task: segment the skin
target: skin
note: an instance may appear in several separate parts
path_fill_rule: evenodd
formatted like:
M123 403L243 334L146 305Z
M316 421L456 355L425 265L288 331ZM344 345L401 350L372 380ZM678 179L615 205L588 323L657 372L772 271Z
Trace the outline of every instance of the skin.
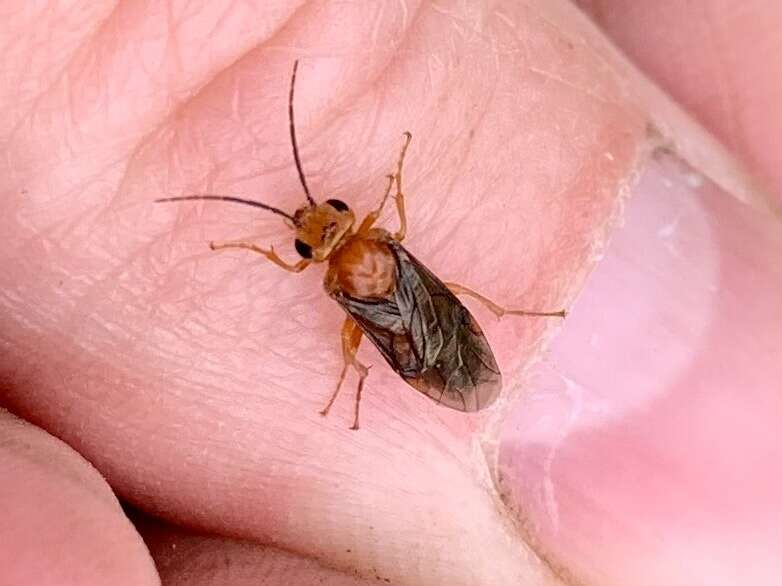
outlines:
M300 558L300 572L319 572L325 583L380 579L399 584L624 583L637 574L666 583L737 583L730 568L752 568L752 584L778 583L779 438L782 411L776 394L779 308L769 296L782 279L763 259L777 252L774 163L764 158L782 114L755 101L725 101L724 109L746 113L746 172L647 83L567 4L500 2L493 12L427 4L368 9L368 4L315 6L266 1L260 6L170 8L166 5L7 6L0 127L4 143L1 288L2 405L32 424L2 416L3 492L20 498L12 524L0 527L5 569L12 566L21 584L109 583L157 584L141 533L170 583L209 584L216 564L243 571L257 562L270 584L287 582L283 570ZM371 349L361 348L361 362L374 365L367 380L360 432L351 432L352 402L342 395L326 420L318 415L340 373L340 312L322 293L320 269L293 275L246 251L211 252L206 243L247 237L295 262L290 233L278 217L230 205L155 206L153 198L205 191L257 197L290 212L303 203L288 144L285 109L290 65L301 58L297 91L299 143L313 196L343 198L360 216L375 207L395 162L403 129L415 135L406 164L408 247L437 273L507 304L532 309L575 305L567 322L502 320L472 304L506 374L505 402L493 413L466 416L439 408L398 381ZM606 266L622 277L657 262L646 254L659 231L619 230L619 217L655 217L644 201L669 205L698 225L721 226L713 246L682 246L688 260L662 293L640 278L639 291L661 327L644 329L617 286L594 289ZM611 421L569 418L600 433L551 434L574 395L536 381L533 366L546 340L559 373L608 361L639 338L649 341L624 368L593 368L580 413L612 413ZM620 373L671 344L690 365L688 384L673 386L652 363L634 387L598 374ZM758 271L722 270L719 291L735 292L745 310L706 314L692 266L749 267ZM774 6L749 4L741 28L722 23L715 41L755 65L753 22L772 22ZM658 137L715 182L709 197L695 198L670 161L651 163L644 155ZM781 77L736 62L720 70L720 79L770 97ZM663 81L710 122L705 95L670 73ZM165 523L132 530L95 469L122 501ZM593 333L611 331L618 348L597 359L586 351ZM631 51L654 74L663 49L636 43ZM615 39L638 38L639 28L618 16L610 28ZM42 550L65 561L60 575L35 562ZM580 321L606 310L619 333ZM75 474L74 487L56 511L45 508ZM622 190L634 172L648 173L633 197ZM687 39L687 19L675 19L664 27ZM681 198L661 198L667 180L681 187ZM612 235L625 249L596 256ZM30 452L45 466L13 465ZM685 50L685 63L711 57ZM179 538L188 540L181 555L170 553ZM535 495L555 494L555 509ZM286 560L271 564L268 546ZM67 573L89 565L92 575Z
M770 197L779 201L782 196L782 169L777 163L775 143L782 130L782 117L775 106L782 100L782 64L778 59L768 58L782 51L782 38L776 33L781 10L778 3L759 0L737 4L728 0L688 3L665 0L658 2L635 2L631 0L584 0L577 3L601 25L608 36L620 45L629 57L743 160L762 181Z

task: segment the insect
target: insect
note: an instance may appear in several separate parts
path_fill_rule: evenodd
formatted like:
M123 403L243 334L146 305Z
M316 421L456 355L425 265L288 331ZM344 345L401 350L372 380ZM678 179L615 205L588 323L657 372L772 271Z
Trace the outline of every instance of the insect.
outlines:
M243 249L260 254L286 271L298 273L314 263L328 263L324 284L327 293L347 314L341 332L343 364L336 387L321 414L327 415L338 395L350 367L358 374L353 429L359 429L359 407L368 367L356 358L362 338L366 337L374 344L394 371L412 387L442 405L464 412L477 411L491 405L501 390L501 374L489 345L477 322L455 295L460 294L475 298L497 316L512 315L565 317L565 311L543 312L505 309L467 287L442 281L402 246L407 227L402 181L403 162L413 135L406 131L394 174L387 175L388 185L378 207L357 224L355 213L342 200L330 199L318 204L311 195L299 157L294 120L294 93L298 64L296 60L292 72L288 104L289 124L294 160L307 202L292 214L258 201L223 195L192 195L159 199L155 201L219 200L254 206L285 218L295 232L294 247L302 259L290 265L272 249L241 241L209 244L212 250ZM393 233L375 226L393 190L400 228Z

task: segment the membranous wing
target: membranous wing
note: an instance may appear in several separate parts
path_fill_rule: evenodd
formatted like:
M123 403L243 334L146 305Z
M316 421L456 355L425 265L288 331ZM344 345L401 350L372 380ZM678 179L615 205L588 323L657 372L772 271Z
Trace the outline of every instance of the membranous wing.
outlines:
M375 300L355 299L337 291L334 297L381 352L391 367L413 387L439 403L461 411L477 411L493 403L501 389L501 375L491 350L480 328L467 309L439 279L397 242L389 240L388 245L396 258L396 290L386 299Z

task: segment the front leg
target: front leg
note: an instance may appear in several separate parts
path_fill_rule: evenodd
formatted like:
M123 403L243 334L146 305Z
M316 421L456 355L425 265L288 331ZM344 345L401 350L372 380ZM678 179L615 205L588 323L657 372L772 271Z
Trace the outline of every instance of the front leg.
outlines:
M359 227L358 232L359 235L366 236L379 217L382 211L386 201L391 191L395 179L395 175L388 175L387 178L389 181L387 188L378 208L369 213L364 219Z
M309 259L303 259L294 264L290 264L286 262L277 255L273 248L266 250L252 243L246 242L231 242L221 243L211 242L209 247L213 250L217 250L235 248L250 250L263 255L272 262L278 266L289 272L298 273L304 270L311 262Z
M379 217L390 194L394 182L396 182L397 187L395 195L396 206L401 228L392 236L395 240L400 242L405 238L407 226L403 193L402 190L402 172L404 159L412 137L411 132L404 132L405 140L397 164L397 170L396 174L388 175L389 184L378 208L368 214L359 227L358 233L362 235L366 235L374 223Z
M396 205L400 223L400 228L394 235L394 239L399 242L403 241L406 235L407 224L402 186L402 178L403 164L406 153L412 138L411 132L404 132L405 141L398 161L396 179L397 190L395 196Z

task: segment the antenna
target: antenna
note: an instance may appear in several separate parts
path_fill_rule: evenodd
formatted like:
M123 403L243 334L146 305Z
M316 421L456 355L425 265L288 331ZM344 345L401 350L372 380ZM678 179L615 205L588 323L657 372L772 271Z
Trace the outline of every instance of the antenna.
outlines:
M294 98L294 91L296 76L298 65L298 59L294 62L289 95L289 125L294 157L299 177L307 199L310 204L313 208L316 204L311 195L306 182L299 155L295 131L294 112L293 104Z
M287 213L279 209L257 201L230 196L214 195L192 195L188 196L175 197L156 199L155 202L169 202L193 200L207 200L224 201L243 204L263 209L284 217L295 223L294 217Z
M223 201L237 203L260 208L281 216L296 224L295 217L277 208L258 201L231 196L216 195L208 194L193 195L155 199L155 202L170 202L196 200L204 200ZM293 106L295 82L298 65L298 59L294 62L289 95L289 120L290 132L295 162L299 177L307 199L310 205L314 207L316 203L312 197L308 188L303 171L299 155L295 131L294 112Z

